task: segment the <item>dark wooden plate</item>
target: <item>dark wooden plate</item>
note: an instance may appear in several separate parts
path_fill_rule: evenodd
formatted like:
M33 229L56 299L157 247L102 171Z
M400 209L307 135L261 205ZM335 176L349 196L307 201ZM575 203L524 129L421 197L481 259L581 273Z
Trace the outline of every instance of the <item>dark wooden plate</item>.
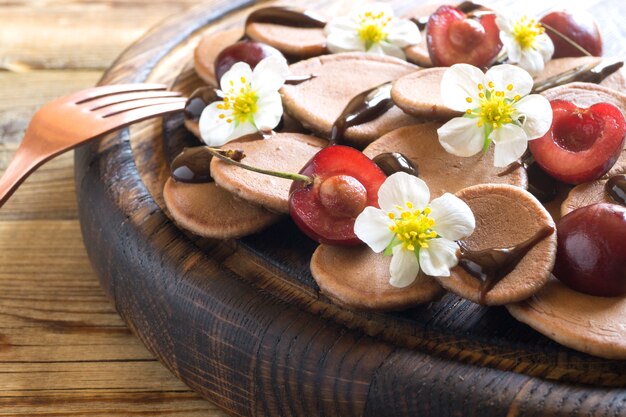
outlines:
M184 130L180 116L144 123L76 151L76 180L82 229L89 256L105 290L130 328L177 377L233 415L280 416L409 416L626 415L626 361L611 361L592 357L560 346L512 318L504 308L484 308L449 294L441 300L406 312L389 314L355 312L340 308L321 295L307 268L315 244L301 235L288 218L263 233L237 241L215 241L196 238L179 229L167 216L160 191L169 174L168 161L182 146L195 140ZM202 30L218 30L241 24L252 2L240 0L214 1L212 7L200 7L168 20L126 51L106 74L101 83L163 82L188 93L199 81L189 66L192 52ZM309 7L326 7L330 0L307 1ZM605 6L625 8L616 1L605 0ZM619 32L616 22L604 30ZM608 23L612 13L604 12Z

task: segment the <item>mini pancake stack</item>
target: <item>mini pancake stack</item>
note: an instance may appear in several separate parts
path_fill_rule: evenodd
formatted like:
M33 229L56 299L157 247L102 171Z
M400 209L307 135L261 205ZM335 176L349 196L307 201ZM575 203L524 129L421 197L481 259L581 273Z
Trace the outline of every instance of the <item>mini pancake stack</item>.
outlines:
M362 149L369 158L388 152L399 152L418 167L419 175L429 186L432 199L447 193L454 193L469 205L476 217L476 229L465 243L472 251L511 247L528 240L540 230L554 229L558 214L552 216L535 197L526 191L528 180L524 167L504 171L493 166L493 150L467 158L457 157L446 152L439 143L436 130L447 120L460 114L444 106L440 94L440 83L445 68L423 68L414 64L431 65L423 44L405 49L411 63L393 58L356 53L325 55L325 40L322 27L293 27L261 21L248 21L244 32L250 38L267 43L283 52L291 60L290 73L299 76L315 75L310 80L294 85L284 85L281 91L285 113L283 127L271 136L250 135L229 143L222 148L244 151L247 165L297 173L317 151L326 146L335 122L353 96L387 82L393 82L391 93L394 105L380 117L346 130L345 142ZM556 254L556 233L549 233L537 241L510 272L504 276L485 294L481 293L481 282L460 266L453 268L450 277L430 277L422 274L406 289L389 285L389 258L372 252L367 246L347 247L320 245L311 258L311 272L323 293L336 303L352 309L381 310L401 310L438 299L446 290L473 301L487 305L506 305L515 317L563 344L600 356L626 358L626 325L612 337L590 337L579 343L577 337L589 328L570 326L576 305L599 305L587 296L565 288L551 276ZM257 232L269 226L288 211L290 181L247 171L215 159L209 164L213 183L197 184L183 183L170 179L165 186L164 195L171 216L182 227L202 236L224 239L236 238ZM601 84L574 83L546 90L543 94L549 99L566 99L584 107L607 100L626 112L625 75L623 69L603 80ZM209 34L200 41L195 53L195 67L199 76L212 86L218 85L213 63L222 48L236 41L244 31L235 29L227 32ZM602 191L606 178L574 187L562 203L562 215L578 207L608 199ZM555 59L536 78L537 83L567 71L600 60L592 57ZM594 319L601 325L626 312L626 299L605 309L598 308ZM611 172L626 173L626 149ZM412 16L421 16L422 8L412 11ZM188 126L197 134L193 120Z

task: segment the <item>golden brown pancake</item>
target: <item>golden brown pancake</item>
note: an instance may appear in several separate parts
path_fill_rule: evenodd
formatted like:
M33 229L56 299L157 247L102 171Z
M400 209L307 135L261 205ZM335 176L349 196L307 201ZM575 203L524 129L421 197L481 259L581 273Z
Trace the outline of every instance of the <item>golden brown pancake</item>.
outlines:
M322 292L338 304L351 308L365 310L403 310L438 298L443 292L441 286L434 280L426 275L420 274L414 283L404 288L398 288L389 284L389 268L391 257L374 253L368 246L334 246L322 244L317 248L312 257L310 267L312 273Z
M260 206L241 200L225 190L217 186L214 182L198 184L178 182L170 178L166 182L163 192L163 196L168 209L172 217L177 224L197 235L204 237L222 239L237 238L258 232L279 220L280 215L268 211Z
M242 149L246 155L242 162L255 167L282 172L298 173L302 168L322 147L326 145L328 141L313 136L294 133L278 133L267 139L260 138L259 135L251 135L224 145L221 149ZM217 184L237 196L245 200L262 206L277 213L289 213L288 196L292 181L253 172L231 165L214 158L211 163L211 173Z
M444 105L440 92L441 88L441 82L443 75L447 68L441 67L422 69L400 78L394 82L392 90L392 97L397 106L407 113L417 117L425 118L431 120L446 120L463 114Z
M472 235L464 240L469 250L476 251L497 248L508 248L519 244L531 238L539 231L547 227L555 227L553 219L537 199L525 190L513 186L498 184L484 184L462 189L455 194L469 205L476 219L476 227ZM487 293L482 301L487 305L501 305L526 299L541 289L549 279L555 261L557 237L555 231L543 239L526 254L512 271L505 276ZM435 277L444 288L460 296L475 302L481 302L480 292L481 281L468 273L463 267L457 266L451 270L451 277Z
M252 39L256 41L265 43L277 49L288 56L302 59L326 53L326 38L323 28L309 28L293 27L269 23L251 23L246 26L246 34Z
M528 325L553 340L565 346L603 358L626 360L626 327L623 323L626 312L626 297L597 297L584 294L569 288L553 277L542 290L526 301L506 306L510 313L518 320Z
M291 73L295 75L317 75L314 79L298 85L286 85L281 89L285 110L305 126L329 138L332 125L353 97L365 91L414 71L418 67L396 58L375 56L362 53L344 53L318 57L299 62L290 66ZM349 128L346 133L346 138L359 145L364 145L397 127L415 123L415 119L405 114L397 108L392 108L383 115L371 122Z
M239 28L234 28L216 32L208 33L201 38L194 52L194 63L196 72L204 81L210 85L219 85L219 80L216 79L214 64L216 58L223 49L237 42L243 36L243 31Z
M497 175L505 169L493 167L493 147L486 154L480 153L471 157L459 157L446 152L439 142L436 129L442 125L440 123L432 122L399 128L389 133L372 143L364 150L364 154L371 158L385 152L397 152L401 153L418 166L419 176L428 184L431 194L431 198L435 198L446 192L454 193L466 187L477 184L490 183L501 183L515 185L523 188L527 188L527 178L525 169L519 168L504 176Z
M600 179L575 186L569 193L567 197L563 202L561 206L561 217L579 208L598 203L606 203L617 204L605 190L605 184L610 176L607 176ZM626 174L626 167L620 171L615 171L610 175ZM625 155L624 151L621 155Z
M621 109L622 113L626 115L626 95L615 90L600 85L589 83L576 82L546 90L541 94L549 100L555 100L557 99L569 101L580 107L586 108L596 103L605 102L612 104Z

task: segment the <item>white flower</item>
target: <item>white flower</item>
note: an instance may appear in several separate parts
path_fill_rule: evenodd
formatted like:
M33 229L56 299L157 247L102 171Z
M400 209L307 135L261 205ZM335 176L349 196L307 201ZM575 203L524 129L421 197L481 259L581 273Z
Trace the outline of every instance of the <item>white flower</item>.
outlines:
M325 30L327 38L327 47L331 53L336 53L354 51L366 52L378 55L387 55L399 58L405 59L403 48L412 45L418 44L422 38L417 25L409 20L396 18L392 8L386 3L371 3L363 5L348 16L334 18L326 25Z
M477 68L467 64L456 64L445 71L441 84L441 94L444 105L455 110L465 112L463 117L454 118L438 129L439 141L446 151L455 155L464 157L471 156L482 150L486 151L493 140L495 144L494 165L501 168L520 158L527 148L527 141L541 137L549 130L552 122L552 111L549 101L542 96L536 94L528 95L533 87L533 79L524 69L510 65L502 65L494 66L485 74Z
M203 110L199 122L199 127L202 138L210 146L220 146L236 138L259 131L269 131L278 125L283 113L281 97L278 91L284 83L289 71L286 61L281 57L271 56L259 62L253 72L247 63L237 62L221 78L219 95L224 100L211 103Z
M500 30L500 38L507 53L509 61L518 65L527 71L532 75L536 75L544 69L545 62L550 60L554 52L554 46L550 38L545 32L544 27L534 19L531 19L524 15L514 17L498 14L496 18L496 23Z
M469 236L475 228L475 220L472 212L467 204L454 195L447 193L429 203L430 195L428 187L423 180L403 172L398 172L387 178L380 188L378 194L378 201L380 208L368 207L357 217L354 227L355 234L377 254L384 250L386 255L393 255L390 266L390 284L397 287L406 287L415 280L421 268L424 273L431 276L449 276L451 268L458 264L457 251L459 247L455 241Z

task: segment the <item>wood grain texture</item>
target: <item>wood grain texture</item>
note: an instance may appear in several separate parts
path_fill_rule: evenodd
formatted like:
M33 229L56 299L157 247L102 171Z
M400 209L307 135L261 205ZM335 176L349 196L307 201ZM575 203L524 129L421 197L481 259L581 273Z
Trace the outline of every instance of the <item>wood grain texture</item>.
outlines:
M282 222L266 232L234 242L224 242L192 239L172 223L163 208L159 194L168 160L187 138L175 118L165 122L166 145L161 144L159 123L107 138L77 153L76 177L82 229L92 262L106 291L131 329L168 368L191 387L233 415L282 416L412 416L416 415L539 416L626 415L626 362L602 360L564 348L515 321L503 308L484 308L449 294L435 303L398 314L359 313L337 307L320 293L307 268L313 244L296 231L289 221ZM241 1L216 1L211 9L199 8L168 21L126 52L105 76L104 83L150 81L173 83L176 88L185 88L191 75L184 70L200 28L225 27L242 18L241 13L228 14L215 24L214 19L248 3ZM626 37L616 21L607 20L608 31ZM324 8L324 0L308 1L307 6ZM606 0L597 4L609 9L615 2Z

